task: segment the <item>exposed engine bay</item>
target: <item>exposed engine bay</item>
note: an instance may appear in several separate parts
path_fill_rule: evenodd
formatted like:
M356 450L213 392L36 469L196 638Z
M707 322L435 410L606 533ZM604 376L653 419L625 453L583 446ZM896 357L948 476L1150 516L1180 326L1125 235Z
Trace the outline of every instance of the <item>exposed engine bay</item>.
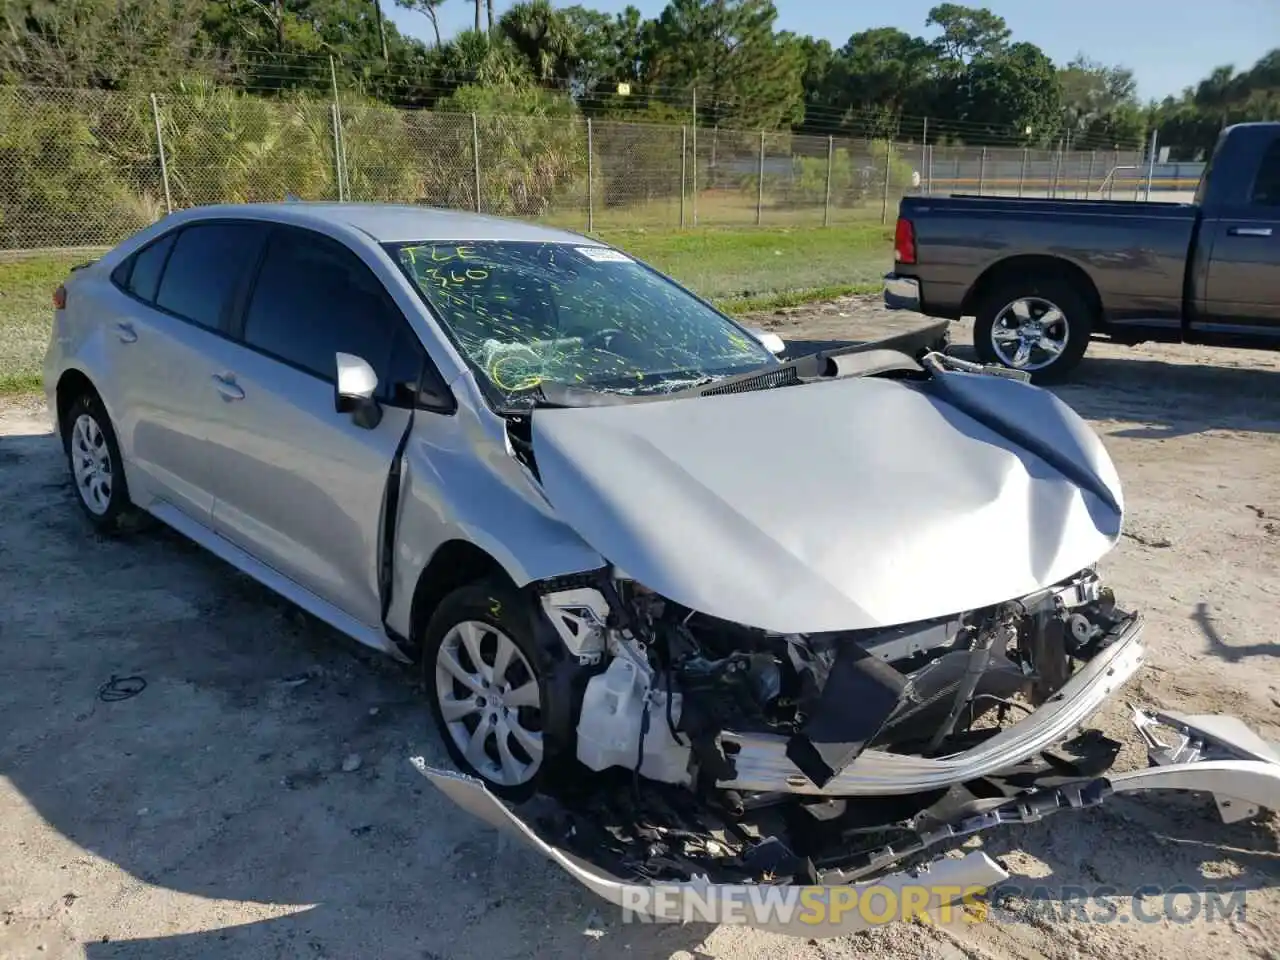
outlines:
M596 862L607 849L612 870L622 876L679 881L703 873L721 882L762 882L768 877L810 878L835 869L851 879L880 867L884 847L1022 795L1106 771L1119 746L1093 731L1056 741L980 776L966 776L962 767L933 786L927 774L887 778L881 766L899 756L933 760L975 753L1061 692L1077 664L1089 662L1126 637L1136 646L1137 616L1121 610L1093 571L1087 570L1049 590L963 615L884 629L802 636L770 634L696 613L627 580L543 594L541 603L587 678L577 725L577 761L602 776L590 785L575 777L560 790L567 848ZM873 773L866 783L858 783L862 763Z

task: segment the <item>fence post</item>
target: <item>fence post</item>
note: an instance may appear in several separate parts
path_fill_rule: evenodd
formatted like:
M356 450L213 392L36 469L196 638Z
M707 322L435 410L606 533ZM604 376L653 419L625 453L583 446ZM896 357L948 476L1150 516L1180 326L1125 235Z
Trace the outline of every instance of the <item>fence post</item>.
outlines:
M685 227L685 205L687 174L687 136L688 130L687 126L681 125L681 162L680 185L679 220L680 229Z
M926 183L925 196L932 196L933 145L926 145L925 149L926 155Z
M1091 150L1090 153L1088 169L1086 180L1085 199L1089 199L1091 193L1092 181L1096 158L1096 150Z
M691 182L691 208L693 225L696 227L698 223L697 200L698 194L697 173L697 91L695 86L692 91L692 159Z
M335 61L331 54L329 60L332 86L335 164L339 201L349 198L349 185L346 179L346 172L345 151L342 140L342 124Z
M481 176L479 152L478 123L477 116L473 111L471 116L473 139L473 168L475 199L475 212L481 213Z
M830 212L830 203L833 160L833 136L828 135L828 148L826 177L824 201L823 226L829 226Z
M979 167L978 188L978 195L981 196L984 194L985 181L985 171L987 155L987 147L983 146L981 150Z
M173 209L168 171L157 98L153 92L150 96L157 143L161 174L166 206L166 214L171 214Z
M1022 154L1018 187L1018 197L1022 197L1023 195L1029 157L1029 149L1024 147Z
M1158 148L1158 129L1152 131L1150 146L1150 152L1148 160L1148 171L1145 195L1144 199L1149 202L1150 200L1155 161Z
M755 223L758 227L761 224L762 216L764 169L765 155L765 132L761 130L759 140L758 177L758 185Z
M589 116L586 120L587 144L587 171L588 175L587 194L587 233L593 232L594 226L593 191L594 174L593 157L593 131L592 120Z
M332 103L331 110L332 130L336 180L339 202L344 201L343 175L341 157L338 107L336 103Z
M890 176L891 167L892 145L891 141L886 140L886 159L884 180L882 196L882 201L881 224L887 223L887 218Z
M930 184L931 178L931 154L928 142L928 116L923 118L922 142L922 164L923 170L921 171L923 190L924 195L928 196L931 192Z

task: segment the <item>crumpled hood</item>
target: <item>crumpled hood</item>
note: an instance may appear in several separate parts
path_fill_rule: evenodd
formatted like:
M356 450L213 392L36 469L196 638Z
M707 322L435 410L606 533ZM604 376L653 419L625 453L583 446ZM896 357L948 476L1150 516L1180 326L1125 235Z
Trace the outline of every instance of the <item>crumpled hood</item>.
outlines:
M1052 584L1095 562L1119 540L1123 508L1118 476L1100 440L1079 416L1047 390L1003 378L953 373L920 383L854 377L757 392L600 407L535 410L532 420L534 454L546 494L558 513L586 542L637 581L679 603L707 614L766 630L805 633L886 626L955 613L1011 599Z

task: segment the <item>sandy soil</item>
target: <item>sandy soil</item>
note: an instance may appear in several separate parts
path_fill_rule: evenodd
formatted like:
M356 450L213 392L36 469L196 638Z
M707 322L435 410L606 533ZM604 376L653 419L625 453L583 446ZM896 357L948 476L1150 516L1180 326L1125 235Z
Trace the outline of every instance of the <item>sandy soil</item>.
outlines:
M0 957L80 958L484 958L520 957L911 958L1244 958L1280 956L1280 859L1276 820L1224 827L1197 801L1118 799L1102 808L987 837L986 845L1024 885L1113 885L1123 893L1145 884L1248 889L1246 916L1214 924L1052 922L1014 898L1004 922L938 928L900 923L868 934L821 942L771 937L737 927L634 927L543 861L458 812L409 767L408 756L445 761L409 674L306 619L250 581L163 529L106 542L91 535L72 501L64 463L37 401L8 401L0 411L0 642L7 662L0 704ZM1100 430L1127 486L1126 537L1102 567L1124 602L1146 610L1152 663L1128 691L1131 699L1196 712L1233 711L1273 740L1280 734L1280 355L1183 347L1094 345L1074 384L1059 391ZM758 318L789 338L866 338L912 322L865 297ZM1125 740L1122 766L1143 762L1118 702L1100 720L1106 731ZM145 678L141 694L115 703L98 696L112 676Z

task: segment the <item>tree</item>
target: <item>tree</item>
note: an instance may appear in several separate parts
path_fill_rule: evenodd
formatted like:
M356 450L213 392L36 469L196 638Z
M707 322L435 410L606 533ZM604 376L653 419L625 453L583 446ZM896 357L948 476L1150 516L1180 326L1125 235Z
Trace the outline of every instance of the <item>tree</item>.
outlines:
M993 58L1003 50L1010 38L1011 32L1003 18L984 8L974 8L952 3L944 3L930 9L925 26L935 26L941 30L941 35L932 43L941 60L950 61L958 67L979 58Z
M968 124L981 125L987 137L1002 138L1014 136L1034 142L1045 142L1061 131L1061 98L1056 70L1053 63L1036 45L1024 42L1011 45L994 56L977 59L969 64L966 77L969 99L963 118Z
M1249 70L1238 72L1231 66L1218 67L1195 87L1185 89L1180 97L1169 97L1151 109L1151 121L1158 131L1161 143L1170 146L1175 157L1187 159L1202 157L1211 150L1221 129L1225 126L1242 121L1280 118L1280 47L1261 57Z
M564 8L561 12L574 39L576 55L571 79L576 91L594 100L600 95L611 95L619 83L639 84L645 77L652 52L653 21L645 20L637 8L630 6L613 16L578 5ZM629 100L626 108L631 108L643 98Z
M1146 119L1137 98L1136 83L1132 71L1118 66L1105 66L1080 54L1058 73L1065 126L1076 143L1104 146L1123 145L1130 146L1141 142L1145 134Z
M578 57L578 32L573 22L561 11L554 8L548 0L529 0L516 4L503 15L499 23L500 32L525 58L534 76L542 80L560 79L565 81L571 76Z
M433 29L436 49L441 46L441 38L438 17L438 10L445 0L395 0L397 6L402 8L420 13L428 19Z
M194 69L206 69L207 47L200 30L202 4L196 0L58 0L7 0L0 7L0 76L7 81L70 88L123 88L160 84L160 78L179 76ZM275 10L267 6L257 24L264 27ZM262 47L270 44L274 29L262 36Z
M833 63L830 82L834 86L833 103L845 116L845 120L876 136L888 136L897 134L898 118L904 113L923 113L937 63L936 50L926 40L886 26L853 34L840 50Z
M776 10L770 0L672 0L659 16L654 28L648 82L665 86L668 96L688 96L697 88L700 122L748 128L771 128L800 121L803 116L802 60L799 46L774 33Z

